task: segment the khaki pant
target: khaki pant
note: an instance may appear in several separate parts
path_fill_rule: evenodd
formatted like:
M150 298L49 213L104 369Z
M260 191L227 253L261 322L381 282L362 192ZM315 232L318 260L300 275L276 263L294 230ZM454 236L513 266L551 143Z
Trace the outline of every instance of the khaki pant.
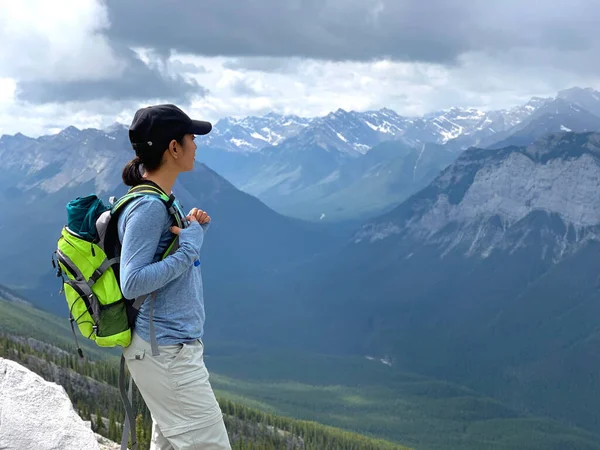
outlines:
M164 346L159 346L160 355L153 357L150 344L134 333L131 344L123 350L127 366L152 416L153 424L151 450L227 450L231 449L221 410L210 385L208 372L204 363L203 354L204 347L202 341L198 340L193 343Z

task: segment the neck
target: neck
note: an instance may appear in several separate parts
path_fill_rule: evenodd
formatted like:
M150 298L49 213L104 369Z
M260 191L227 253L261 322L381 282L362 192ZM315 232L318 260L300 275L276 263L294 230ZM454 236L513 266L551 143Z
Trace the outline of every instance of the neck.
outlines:
M176 172L166 171L159 171L161 172L149 173L144 173L144 179L151 181L155 183L168 195L170 195L172 191L174 185L178 174Z

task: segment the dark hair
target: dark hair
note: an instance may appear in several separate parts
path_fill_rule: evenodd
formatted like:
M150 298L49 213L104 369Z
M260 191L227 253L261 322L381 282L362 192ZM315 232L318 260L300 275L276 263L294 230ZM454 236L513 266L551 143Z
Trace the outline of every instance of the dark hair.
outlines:
M128 186L135 186L139 184L143 181L141 170L140 171L142 165L146 171L153 171L157 169L161 166L164 152L167 150L168 144L162 146L163 150L157 150L147 149L141 152L136 152L136 157L127 163L123 170L122 175L123 182ZM174 139L181 145L183 145L183 135Z

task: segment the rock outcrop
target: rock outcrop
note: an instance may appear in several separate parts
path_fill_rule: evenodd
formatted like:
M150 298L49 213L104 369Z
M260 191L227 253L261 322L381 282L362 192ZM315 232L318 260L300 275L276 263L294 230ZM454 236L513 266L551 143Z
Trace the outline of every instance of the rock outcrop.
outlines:
M63 387L45 380L30 370L11 360L0 358L0 450L23 450L27 449L44 450L112 450L121 447L92 432L89 422L84 422L77 413Z

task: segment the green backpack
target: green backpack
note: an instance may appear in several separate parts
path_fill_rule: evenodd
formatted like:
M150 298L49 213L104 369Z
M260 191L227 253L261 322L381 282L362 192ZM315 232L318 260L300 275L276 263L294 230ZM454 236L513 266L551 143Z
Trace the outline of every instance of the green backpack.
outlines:
M67 204L67 224L63 228L52 257L52 263L62 281L62 289L69 309L71 326L79 356L84 357L75 330L75 324L82 336L93 341L100 347L127 347L131 342L133 329L139 308L146 299L148 294L135 299L125 299L120 288L119 266L121 245L118 236L117 224L119 214L128 202L141 196L151 195L161 199L176 225L183 229L185 219L174 204L175 196L164 193L155 183L147 181L130 189L124 196L117 200L112 196L108 207L94 194L76 198ZM135 435L135 419L131 408L132 386L131 377L129 384L129 403L125 392L124 359L122 355L119 381L119 385L128 420L124 425L122 448L126 448L127 428L131 428L132 448L136 448ZM159 354L152 325L153 295L150 306L150 327L153 353ZM163 259L178 248L178 235L174 235L173 240L162 255Z

